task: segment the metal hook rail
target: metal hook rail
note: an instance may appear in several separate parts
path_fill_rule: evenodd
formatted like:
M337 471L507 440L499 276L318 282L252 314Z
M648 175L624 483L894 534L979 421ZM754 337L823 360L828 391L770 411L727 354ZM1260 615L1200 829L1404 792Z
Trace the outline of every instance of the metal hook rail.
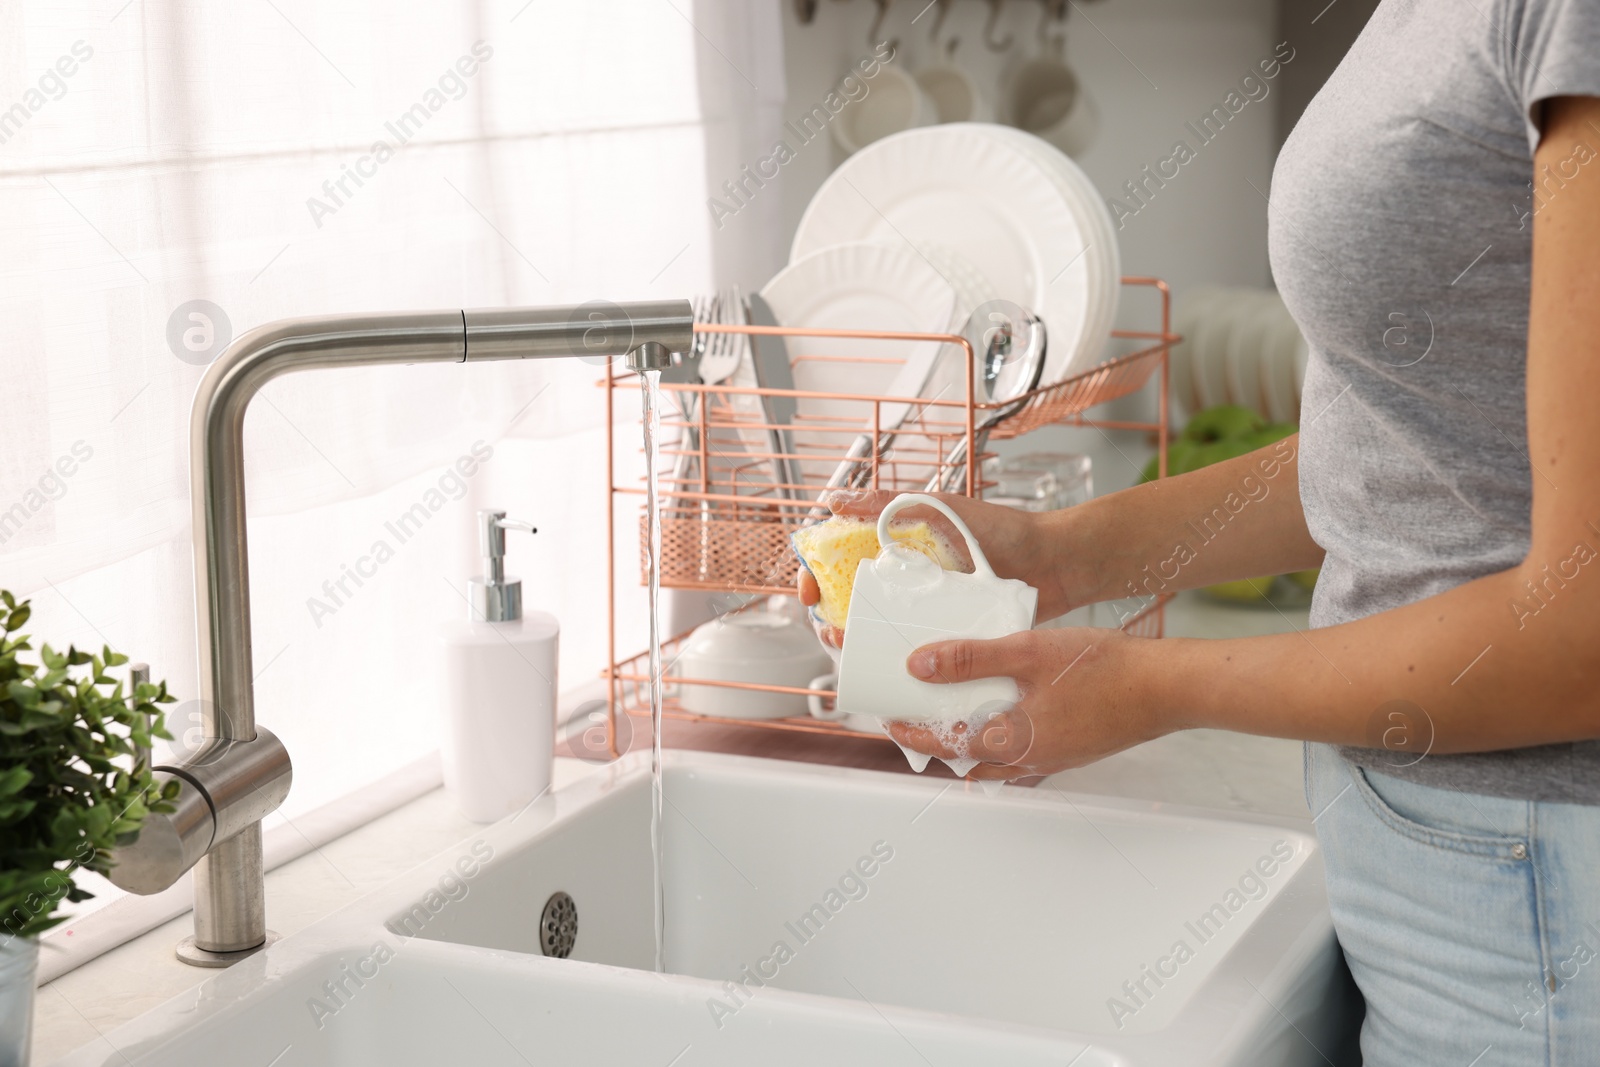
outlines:
M1013 34L1008 33L1003 39L997 38L995 34L1005 0L983 0L992 7L983 34L987 46L996 51L1006 50L1015 43ZM1053 20L1064 23L1074 0L1031 0L1041 6L1041 21ZM916 21L929 6L937 7L932 33L936 39L955 0L932 0L931 4L919 0L915 6L920 8L912 21ZM893 0L873 0L877 7L869 33L869 45L877 42ZM801 25L808 25L815 20L821 0L793 0L794 11Z

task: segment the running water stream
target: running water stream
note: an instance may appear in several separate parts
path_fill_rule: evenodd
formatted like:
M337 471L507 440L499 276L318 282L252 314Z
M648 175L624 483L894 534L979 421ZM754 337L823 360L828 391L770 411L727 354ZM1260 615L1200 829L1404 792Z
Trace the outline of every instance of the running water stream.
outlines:
M655 971L665 972L663 862L662 828L664 799L662 776L662 666L659 607L660 578L661 528L656 472L659 457L660 403L660 370L645 370L640 375L643 405L647 530L648 622L649 630L648 687L652 728L652 784L651 843L653 859L653 885L655 952Z

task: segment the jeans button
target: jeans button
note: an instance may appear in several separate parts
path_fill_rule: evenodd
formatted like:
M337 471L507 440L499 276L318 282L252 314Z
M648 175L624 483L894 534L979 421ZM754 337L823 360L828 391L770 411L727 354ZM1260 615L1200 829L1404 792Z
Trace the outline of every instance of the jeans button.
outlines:
M1512 847L1511 852L1512 856L1518 860L1525 860L1528 856L1528 851L1526 846L1521 843L1517 843Z

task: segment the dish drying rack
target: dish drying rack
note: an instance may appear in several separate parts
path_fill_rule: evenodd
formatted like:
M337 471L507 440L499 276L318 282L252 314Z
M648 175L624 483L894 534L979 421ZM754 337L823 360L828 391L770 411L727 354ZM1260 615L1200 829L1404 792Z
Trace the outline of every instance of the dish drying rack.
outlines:
M1010 402L981 402L974 397L973 345L958 335L695 323L695 333L771 334L788 341L791 367L810 360L868 367L903 362L883 353L881 342L938 341L960 346L967 360L966 396L931 399L733 385L662 382L661 439L678 432L677 444L663 444L658 453L657 490L661 513L660 588L730 594L731 607L764 595L793 595L798 562L788 544L791 532L810 521L819 494L853 442L865 432L878 442L885 408L912 408L895 432L892 448L865 456L864 488L924 492L931 474L946 475L953 448L976 461L965 464L965 495L977 498L990 483L982 478L983 461L995 455L984 449L981 427L986 413L1002 408L1016 409L987 432L988 440L1009 439L1053 423L1156 433L1159 477L1167 476L1169 350L1180 338L1171 333L1171 300L1168 285L1158 278L1124 276L1124 293L1153 290L1159 300L1159 329L1111 331L1111 338L1137 342L1130 351ZM617 757L617 714L649 717L649 651L617 657L617 529L628 503L638 500L641 585L646 581L648 539L644 481L619 483L615 451L615 392L620 387L633 388L637 376L630 372L605 376L608 501L607 520L608 646L606 738L609 752ZM664 718L851 737L888 738L809 717L747 719L703 715L685 710L670 696L663 699ZM798 414L790 426L789 450L773 452L761 403L763 395L844 406L849 415ZM692 630L662 638L663 682L833 698L833 692L776 685L680 677L670 669ZM1087 410L1140 390L1154 377L1158 380L1158 418L1153 422L1087 418ZM1135 636L1161 637L1167 593L1121 625ZM847 340L875 343L847 356L807 353L807 339ZM798 481L783 484L773 477L774 460L782 460ZM692 420L681 417L683 393L695 394Z

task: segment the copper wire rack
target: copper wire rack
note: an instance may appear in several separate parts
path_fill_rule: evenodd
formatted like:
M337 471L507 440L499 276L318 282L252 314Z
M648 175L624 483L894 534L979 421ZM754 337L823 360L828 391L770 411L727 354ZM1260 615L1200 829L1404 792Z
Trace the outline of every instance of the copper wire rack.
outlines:
M764 595L793 594L798 563L788 544L794 530L816 519L817 498L851 445L865 433L878 443L892 412L909 408L887 449L872 448L862 459L862 485L889 491L923 491L932 479L955 481L967 496L980 497L985 487L982 423L999 405L974 398L973 346L959 335L696 324L696 333L784 337L794 370L807 362L841 364L835 376L848 380L891 377L908 343L934 341L957 345L965 356L964 396L907 397L727 384L664 382L657 487L661 518L660 588L729 594L729 606L743 606ZM1169 288L1156 277L1123 277L1123 291L1152 290L1159 302L1158 329L1113 331L1111 337L1131 350L1003 406L1016 409L989 430L987 440L1009 439L1053 423L1149 431L1157 440L1159 477L1167 476L1169 361L1172 344ZM608 685L607 744L618 755L616 714L649 716L649 650L618 658L617 523L628 520L639 528L641 583L648 558L644 479L619 481L615 450L616 390L633 387L633 373L605 376L608 484ZM746 719L698 715L669 697L662 702L665 717L840 736L881 737L809 717ZM831 698L831 692L766 684L680 677L671 669L690 631L663 638L661 662L674 683ZM1157 381L1157 419L1152 422L1088 418L1085 412L1148 386ZM1122 623L1122 629L1137 636L1161 637L1166 596ZM786 427L765 420L762 397L793 398L799 411ZM786 432L786 448L774 447L773 430ZM954 467L956 456L977 458Z

